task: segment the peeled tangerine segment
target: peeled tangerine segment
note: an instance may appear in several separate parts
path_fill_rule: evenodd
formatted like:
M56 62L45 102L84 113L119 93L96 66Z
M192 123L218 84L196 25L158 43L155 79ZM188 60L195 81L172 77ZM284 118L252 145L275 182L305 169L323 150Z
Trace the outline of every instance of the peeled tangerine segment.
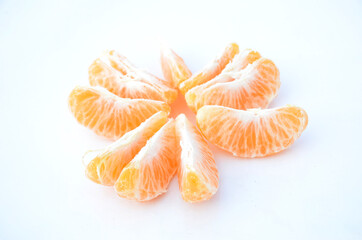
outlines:
M123 168L130 162L146 143L148 139L164 125L167 121L168 113L160 111L152 116L137 127L124 135L119 139L102 150L99 150L97 155L90 161L86 168L86 176L94 182L104 185L113 185L118 178Z
M166 192L169 184L177 169L177 157L175 131L175 123L173 119L169 119L167 123L148 140L146 144L122 171L114 186L115 189L119 196L128 199L140 201L147 201L155 198L161 194Z
M85 87L79 86L74 88L68 99L70 109L78 122L92 130L97 134L108 138L116 140L123 136L126 133L134 129L151 116L159 111L170 112L170 107L165 103L160 101L145 99L135 99L121 98L115 95L103 88L99 87Z
M175 88L179 86L182 82L191 77L192 73L186 65L183 59L175 53L172 49L165 47L164 46L161 50L161 63L163 74L166 80L168 80Z
M180 191L183 199L188 202L197 202L209 199L215 194L218 188L218 172L213 155L206 141L203 137L198 129L188 121L184 114L180 114L176 119L176 133L180 151L179 158L178 179Z
M179 86L180 91L184 94L191 89L196 86L204 83L212 79L221 73L221 72L226 66L234 57L238 52L239 54L239 48L237 44L236 43L232 43L226 46L226 47L220 55L211 62L203 69L199 72L195 74L188 79L182 82Z
M249 49L245 49L234 56L234 57L229 64L226 65L222 72L224 73L227 72L232 72L239 71L245 68L250 64L251 64L262 57L261 56L259 52Z
M306 127L308 123L308 117L306 112L301 108L294 106L286 105L288 106L270 109L256 109L240 110L219 106L203 106L197 113L197 124L206 138L212 143L236 156L253 158L254 157L262 157L277 153L287 148L299 137Z
M198 86L190 90L185 96L186 101L189 107L195 112L204 105L217 105L244 110L250 108L263 108L267 107L277 94L280 87L279 70L271 60L264 58L259 58L259 59L248 65L243 69L235 71L230 69L237 69L233 66L232 66L213 79L206 83Z
M123 98L142 99L149 99L163 101L170 104L177 98L177 90L170 87L168 81L162 80L147 72L137 68L125 57L113 50L104 53L102 57L96 59L89 67L89 81L92 86L101 86L118 96Z

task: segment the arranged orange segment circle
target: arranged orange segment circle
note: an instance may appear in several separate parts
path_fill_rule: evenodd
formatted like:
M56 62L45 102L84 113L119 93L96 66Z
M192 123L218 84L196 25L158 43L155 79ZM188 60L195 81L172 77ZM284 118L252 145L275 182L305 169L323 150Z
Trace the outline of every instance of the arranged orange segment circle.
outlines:
M118 195L124 198L140 201L147 201L155 198L161 194L166 192L169 184L177 169L177 149L175 133L175 123L173 119L170 119L167 123L148 140L146 144L122 171L114 186L115 189Z
M195 112L204 105L217 105L239 109L258 108L263 108L267 107L277 94L280 87L279 70L271 60L264 58L259 58L259 59L248 65L243 69L236 72L232 71L225 71L215 78L206 83L196 87L187 92L185 96L186 101L189 107Z
M105 148L97 151L97 155L90 161L86 168L86 176L94 182L104 185L113 185L118 178L123 168L130 162L146 143L148 139L164 125L167 121L168 113L160 111L152 116L137 127L124 135L119 139Z
M149 201L166 192L172 178L177 173L180 192L184 201L192 203L208 200L216 194L219 186L219 176L214 157L206 140L235 156L248 158L263 157L280 152L292 145L308 126L308 115L302 108L289 105L277 108L265 109L277 95L280 87L279 71L274 62L261 56L259 52L249 49L241 51L236 43L230 43L222 53L199 72L193 75L182 58L169 48L161 48L161 63L164 79L159 78L144 70L138 68L124 56L113 50L107 51L93 62L89 68L89 79L90 87L79 86L73 89L68 98L68 103L71 111L78 122L100 135L116 141L102 149L87 152L84 157L90 159L84 172L91 181L107 186L112 186L120 197L138 201ZM197 126L193 125L183 113L175 119L169 119L170 105L177 97L178 89L184 94L187 105L196 113Z
M131 130L135 128L158 111L170 112L170 107L166 103L159 101L144 99L135 99L121 98L115 95L103 88L99 87L83 87L79 86L74 88L69 96L68 101L70 109L78 122L92 130L97 134L112 139L118 139Z
M179 86L182 82L191 77L192 73L186 65L183 59L175 53L172 49L165 47L164 46L161 50L161 65L163 73L165 79L172 83L172 84L175 88Z
M191 89L196 86L204 83L212 79L221 73L222 71L226 66L234 57L238 52L239 54L239 48L237 44L235 43L231 43L226 47L220 56L219 56L211 62L203 69L199 72L195 74L188 79L182 82L179 86L180 91L184 94Z
M236 156L243 157L264 157L282 151L288 147L299 137L306 127L308 123L308 117L306 112L301 108L293 106L288 106L270 109L256 109L240 110L219 106L203 106L197 113L197 124L206 138L212 143Z
M113 50L105 53L102 57L95 60L89 68L89 81L92 86L101 86L118 96L123 98L142 99L148 99L164 101L170 104L177 98L177 90L170 87L168 82L160 79L145 71L139 69L129 62L127 58Z
M180 150L179 159L178 176L179 188L183 199L188 202L197 202L209 199L215 194L218 188L218 172L213 155L206 141L197 128L188 121L184 114L180 114L176 119L176 134Z

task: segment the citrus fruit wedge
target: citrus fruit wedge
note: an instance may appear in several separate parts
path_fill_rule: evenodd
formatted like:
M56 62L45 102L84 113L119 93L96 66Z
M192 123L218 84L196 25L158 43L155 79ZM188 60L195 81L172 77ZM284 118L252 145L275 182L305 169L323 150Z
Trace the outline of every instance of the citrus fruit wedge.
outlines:
M118 96L123 98L142 99L148 99L164 101L170 104L177 98L177 90L167 86L168 82L160 79L142 70L138 69L128 61L128 59L113 50L105 53L102 57L97 59L90 65L88 73L89 73L89 81L92 86L102 86Z
M137 127L124 135L119 139L105 148L97 151L97 155L90 161L86 168L86 176L94 182L104 185L113 185L118 178L122 170L135 156L146 143L148 139L164 125L167 121L168 113L160 111L152 116Z
M109 58L107 59L109 60L111 65L122 73L125 74L130 74L135 73L133 74L139 75L139 77L145 81L152 83L157 83L164 87L165 86L172 88L172 84L168 81L163 79L161 79L146 71L138 68L134 65L124 56L114 50L109 51L104 55Z
M244 69L236 72L230 71L224 72L212 80L196 87L187 92L185 96L186 101L189 107L195 112L204 105L219 105L238 109L259 108L263 108L267 107L277 94L280 87L279 71L275 65L271 60L265 58L261 58L246 66Z
M188 121L184 114L180 114L176 119L176 130L177 140L180 147L178 175L179 188L183 199L188 202L197 202L209 199L215 194L218 188L218 172L213 155L206 141L197 128Z
M146 144L122 171L114 186L115 189L119 196L128 199L140 201L147 201L155 198L166 191L171 180L177 169L177 157L175 131L175 123L173 119L170 119L167 123L148 140Z
M86 87L78 86L72 90L69 96L68 101L70 109L78 122L94 131L96 134L113 139L118 139L127 132L137 127L148 118L159 111L170 112L170 107L166 103L159 101L144 99L135 99L121 98L101 87Z
M308 123L308 117L306 112L302 108L286 105L288 106L270 109L256 109L240 110L219 106L203 106L197 113L197 124L206 138L212 143L236 156L253 158L254 157L262 157L282 151L288 147L299 137L306 127Z
M199 72L195 74L188 79L182 82L179 87L180 91L184 94L189 90L196 86L206 82L212 79L218 75L234 57L239 51L239 47L236 43L232 43L228 45L227 46L221 54L211 62L203 69Z
M214 78L189 90L186 94L185 97L188 102L189 107L196 113L196 109L194 106L196 99L196 95L203 92L206 89L218 83L224 83L234 81L237 74L233 73L245 69L248 65L252 63L261 57L259 53L250 49L246 49L236 55L233 59L224 69L221 73ZM253 67L248 67L251 68Z
M172 84L175 88L179 86L181 82L182 82L191 77L192 73L186 65L182 58L175 53L172 49L166 47L162 47L161 52L161 65L163 73L165 79L172 83Z
M226 65L222 72L224 73L227 72L232 72L239 71L243 69L249 65L247 64L252 64L252 63L261 58L261 56L259 52L249 49L245 49L234 56L234 57L229 64Z

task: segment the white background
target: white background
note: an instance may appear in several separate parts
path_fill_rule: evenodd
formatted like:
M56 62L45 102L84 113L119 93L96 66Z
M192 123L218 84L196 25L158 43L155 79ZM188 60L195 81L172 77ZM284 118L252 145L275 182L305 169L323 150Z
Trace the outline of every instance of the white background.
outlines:
M362 126L362 5L361 1L231 1L135 1L20 1L0 0L0 191L0 239L224 239L362 239L362 167L361 147ZM309 126L291 148L277 155L261 159L238 159L212 146L220 173L220 189L210 201L197 204L182 202L176 179L171 184L168 192L158 199L147 203L139 203L119 198L112 189L95 184L85 177L81 157L85 151L106 146L110 142L97 136L76 122L67 107L67 97L74 85L87 85L87 67L105 49L118 49L138 66L162 77L159 60L159 41L166 41L185 61L193 72L198 71L213 58L230 42L237 42L241 48L252 48L274 61L280 70L282 84L279 95L270 107L293 104L303 107L309 113ZM185 111L192 121L194 117L184 105L182 97L173 106L172 116Z

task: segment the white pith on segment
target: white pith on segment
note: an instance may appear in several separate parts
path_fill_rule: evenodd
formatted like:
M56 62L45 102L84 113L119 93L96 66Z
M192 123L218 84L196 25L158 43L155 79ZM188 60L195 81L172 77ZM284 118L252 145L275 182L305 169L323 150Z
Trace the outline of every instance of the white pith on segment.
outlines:
M212 80L204 84L190 90L186 95L186 101L195 111L205 105L218 105L242 109L259 107L264 108L268 106L270 102L276 96L280 86L279 75L279 71L271 61L265 58L261 58L250 64L246 68L236 72L224 72ZM265 76L267 70L271 70L272 74Z
M73 91L77 92L75 93L70 100L70 106L71 110L78 121L85 126L91 128L95 133L108 138L117 139L127 132L137 127L137 122L142 122L157 112L164 109L169 109L169 106L165 102L147 99L135 99L121 98L101 87L95 86L97 87L76 87ZM78 99L78 95L81 95L86 92L92 93L91 96L86 96L88 98ZM135 118L140 121L129 121L129 117Z
M166 96L174 95L176 96L177 92L166 85L167 82L156 77L151 74L137 68L127 60L128 59L112 50L105 53L93 62L89 69L89 81L92 86L98 85L107 88L108 90L121 97L125 97L159 100L169 103L173 101L173 98L169 98Z
M250 55L254 55L258 58L260 58L261 57L259 53L250 49L245 49L234 56L234 57L229 64L228 63L222 72L222 73L233 72L237 72L247 67L248 63L248 59Z
M213 72L217 71L220 65L220 63L222 59L223 55L225 55L226 49L225 49L216 56L218 57L216 57L210 62L205 66L201 72Z
M122 68L123 68L131 71L126 71L126 74L129 74L139 76L139 80L143 80L148 83L152 85L157 85L157 87L160 87L165 90L170 89L169 84L168 82L153 75L144 70L140 69L136 67L124 56L113 50L111 50L107 55L107 56L111 63L111 66L120 71L120 73Z
M196 201L200 201L208 199L215 194L218 188L218 173L213 155L202 135L187 119L184 114L180 114L176 119L176 132L180 146L180 158L178 174L179 182L179 186L184 200L191 202ZM187 188L188 184L186 183L189 173L194 173L205 186L207 190L205 189L201 192L192 192L192 189ZM188 199L189 195L194 195L194 199Z
M238 53L238 48L237 44L233 43L228 45L214 60L210 62L199 72L195 74L180 84L180 89L184 94L195 87L188 84L191 82L196 78L199 80L196 84L199 85L204 83L208 81L217 76L220 71L222 71L225 66L222 66L222 61L224 61L226 57L230 57L230 53L235 53L229 51L229 48L233 48L237 45L237 51ZM230 63L231 59L227 63L226 61L226 65ZM202 80L200 83L200 78L200 76ZM236 56L234 54L234 56L232 58Z
M282 151L288 147L301 135L307 124L308 118L304 110L298 107L298 115L293 114L288 110L291 106L262 110L264 109L252 110L240 110L219 106L204 106L197 112L197 120L200 128L209 141L222 148L232 153L236 156L245 157L261 157ZM261 142L268 145L263 146Z
M88 165L86 172L87 175L92 174L92 172L87 172L90 167L91 169L95 165L99 182L104 185L112 185L117 179L122 170L128 163L137 153L141 147L145 145L147 140L151 137L153 133L159 130L162 125L166 123L167 119L168 113L160 111L152 116L148 119L142 123L136 128L130 131L124 135L119 139L105 148L99 151L98 153L91 161Z
M171 180L177 169L176 154L175 150L176 148L176 144L174 128L174 120L170 119L167 123L148 140L146 144L137 154L133 159L122 171L115 185L115 189L119 196L139 201L145 201L153 199L166 191ZM128 178L124 179L127 174L136 170L137 176L131 176ZM132 189L126 188L128 187L130 182L136 187ZM164 180L164 184L160 183Z
M191 71L188 69L182 58L181 58L171 49L165 46L162 46L161 52L161 56L162 70L164 75L166 79L169 78L168 80L172 82L175 87L176 87L181 83L187 79L192 75Z

